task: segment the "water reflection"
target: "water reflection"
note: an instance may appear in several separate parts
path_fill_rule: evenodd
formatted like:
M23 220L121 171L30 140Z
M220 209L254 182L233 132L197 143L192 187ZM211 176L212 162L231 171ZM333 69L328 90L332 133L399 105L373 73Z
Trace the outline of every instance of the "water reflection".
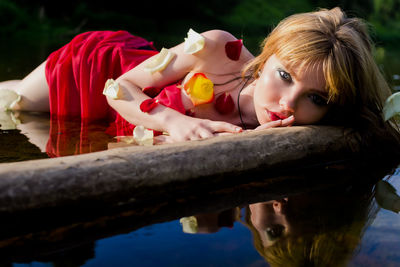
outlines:
M86 221L80 217L75 218L71 223L60 227L25 232L19 227L20 235L10 235L5 226L0 233L0 250L1 258L15 263L52 262L54 266L101 266L105 258L108 263L119 263L118 266L154 266L156 261L150 257L146 259L146 265L137 258L143 249L151 249L152 253L161 255L163 264L171 266L182 265L195 261L197 266L212 265L216 263L232 263L232 259L222 253L221 243L216 247L212 243L219 242L218 235L223 234L223 240L235 250L231 252L244 261L236 266L245 265L263 266L249 249L252 245L258 257L271 266L344 266L354 262L354 258L365 244L365 233L371 234L371 225L379 214L379 207L374 200L376 180L365 175L363 183L358 180L342 184L331 185L324 189L315 190L321 185L314 184L309 188L305 181L301 192L287 194L286 187L263 196L264 200L253 203L242 202L239 206L227 207L221 209L199 208L190 201L182 206L174 206L164 211L158 206L146 212L142 207L100 217L92 221ZM194 260L189 249L200 250L211 258L203 257ZM193 210L211 210L175 220L181 214L188 214L188 206ZM370 259L366 262L364 257L355 258L365 266L374 261ZM118 259L113 256L116 250L120 251ZM246 190L240 188L240 194L246 195ZM204 236L214 237L204 242ZM268 192L269 183L263 190ZM399 264L400 259L391 262ZM174 251L172 255L164 251ZM374 260L383 254L375 255ZM242 243L248 237L249 242ZM367 256L370 251L363 251ZM271 195L278 196L272 200ZM156 222L165 222L160 224L152 224ZM249 190L249 195L255 193ZM183 238L188 235L193 238ZM380 246L375 241L374 246ZM386 259L380 259L381 264ZM381 241L386 237L380 236ZM400 184L394 184L397 188Z
M213 233L225 227L231 227L235 220L240 221L252 234L254 247L270 266L346 266L360 247L364 232L370 225L376 216L379 209L374 200L375 192L375 187L373 183L361 184L295 195L274 200L252 204L242 207L242 215L239 214L239 209L235 208L216 213L201 214L180 219L182 230L187 233Z
M82 154L105 150L116 147L127 146L128 144L117 139L113 135L109 133L110 126L107 121L86 122L75 118L69 118L67 119L52 117L45 113L17 112L2 112L0 118L0 124L7 125L13 123L15 127L8 127L7 130L0 130L0 143L6 143L12 147L22 147L14 152L14 156L10 157L10 150L4 146L0 149L0 162L18 161L48 157L57 157ZM33 151L37 152L27 155L26 151Z

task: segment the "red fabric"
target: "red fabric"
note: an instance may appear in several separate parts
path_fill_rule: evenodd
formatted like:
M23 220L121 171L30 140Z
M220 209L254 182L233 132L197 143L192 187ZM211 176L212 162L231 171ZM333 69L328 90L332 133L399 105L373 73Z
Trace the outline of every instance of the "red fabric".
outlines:
M185 114L185 109L182 102L181 95L181 90L178 86L178 84L174 84L166 87L162 90L160 94L155 97L154 99L158 100L158 103L163 105L174 109L183 114ZM114 122L109 125L111 126L107 129L107 133L114 136L123 136L132 135L135 125L131 124L125 120L119 115ZM157 131L155 134L159 134Z
M53 53L48 57L46 65L46 78L50 89L49 93L50 99L50 114L58 116L78 116L84 119L94 120L99 119L110 118L110 115L115 116L115 113L107 103L106 98L102 93L106 80L110 78L116 79L122 74L128 71L146 59L159 52L152 50L144 50L139 48L152 45L141 37L133 36L125 31L119 31L115 32L107 31L97 31L95 32L88 32L77 35L71 42Z
M98 120L110 122L107 133L113 136L131 135L135 126L131 124L124 119L108 105L106 97L102 94L106 80L110 78L115 79L150 57L158 53L150 42L140 37L132 35L125 31L95 31L80 34L73 38L71 42L51 54L47 60L45 73L49 88L50 112L53 119L48 146L48 155L53 156L60 156L71 153L71 149L76 150L75 154L90 152L87 148L85 138L79 138L77 146L63 144L69 140L69 134L67 133L60 137L60 132L64 132L65 126L63 118L79 117L82 121L81 136L86 136L87 122ZM173 108L183 113L185 112L180 97L180 89L170 85L167 90L162 91L157 97L163 105ZM69 149L61 147L67 145Z
M67 120L54 116L50 120L50 137L47 144L46 149L47 154L51 157L56 157L80 154L94 152L108 149L108 143L115 142L112 136L105 133L109 123L100 123L102 122L90 123L88 121L77 119L71 119Z

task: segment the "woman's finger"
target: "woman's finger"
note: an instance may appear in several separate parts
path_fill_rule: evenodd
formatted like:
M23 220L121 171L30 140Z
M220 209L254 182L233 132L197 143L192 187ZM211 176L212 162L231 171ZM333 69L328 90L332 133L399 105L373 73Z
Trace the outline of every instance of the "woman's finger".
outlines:
M229 123L217 121L213 121L210 125L210 130L215 133L218 132L222 132L239 133L243 131L244 130L240 127Z
M261 130L271 128L278 127L282 126L282 120L275 120L277 121L272 121L261 125L254 129L257 130Z
M211 132L205 129L203 129L198 133L200 138L203 139L210 138L214 136L215 135Z
M282 125L280 126L291 126L294 122L295 119L293 115L292 115L287 118L283 120L282 121Z
M294 117L293 115L283 120L278 120L269 122L261 125L256 128L255 130L260 130L277 127L284 127L291 126L294 122Z

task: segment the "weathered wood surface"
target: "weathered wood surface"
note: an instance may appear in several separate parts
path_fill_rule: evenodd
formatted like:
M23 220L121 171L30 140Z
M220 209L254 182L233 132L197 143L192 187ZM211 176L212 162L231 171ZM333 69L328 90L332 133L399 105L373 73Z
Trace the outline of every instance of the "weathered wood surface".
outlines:
M343 159L352 155L351 149L358 150L350 135L346 135L342 128L319 126L278 128L213 138L206 140L186 142L167 145L144 147L132 146L76 156L0 164L0 212L22 212L27 210L78 205L87 207L99 205L113 206L148 201L152 198L159 198L184 192L207 190L216 186L230 185L242 182L231 178L237 174L257 170L266 174ZM246 182L252 181L250 177Z

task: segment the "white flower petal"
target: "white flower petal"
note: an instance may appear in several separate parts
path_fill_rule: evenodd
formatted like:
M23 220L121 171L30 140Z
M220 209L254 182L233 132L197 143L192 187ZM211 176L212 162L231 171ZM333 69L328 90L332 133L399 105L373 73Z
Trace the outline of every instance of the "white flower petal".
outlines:
M194 234L198 232L198 225L196 217L192 216L188 217L184 217L180 219L180 222L182 226L182 231L185 233Z
M8 111L0 111L0 129L3 130L12 130L17 129L17 125L21 124L20 120L16 118L12 112Z
M383 109L384 119L387 120L388 120L397 114L400 113L400 92L397 92L388 97L386 101Z
M170 62L175 56L175 54L168 49L164 48L162 48L160 52L156 55L149 59L149 61L145 66L144 70L151 73L152 74L158 71L161 71L165 69Z
M185 39L184 48L184 53L189 54L193 54L203 49L205 44L205 40L203 36L200 34L191 29L189 29L187 38L183 38Z
M131 144L135 142L134 138L130 136L117 136L113 138L117 139L120 143L121 142L128 144Z
M121 96L121 91L118 82L112 79L108 79L106 82L103 92L103 94L110 97L114 99L119 99Z
M153 145L153 140L154 134L152 130L149 130L144 127L139 125L140 126L136 126L133 131L133 137L138 145L150 146Z
M15 104L21 100L21 96L17 93L11 90L7 89L0 89L0 110L8 110L12 108Z

